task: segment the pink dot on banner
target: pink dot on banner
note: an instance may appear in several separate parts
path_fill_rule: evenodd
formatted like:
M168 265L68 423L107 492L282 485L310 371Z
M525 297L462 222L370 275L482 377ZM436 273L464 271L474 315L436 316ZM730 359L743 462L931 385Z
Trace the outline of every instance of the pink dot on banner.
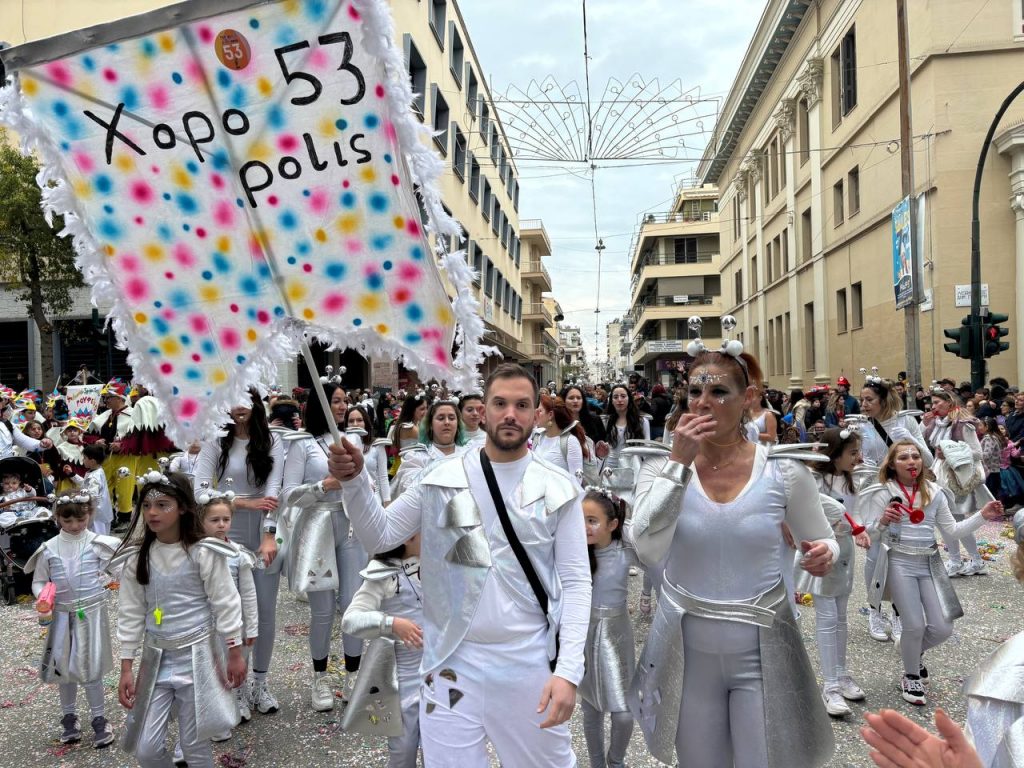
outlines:
M237 304L233 303L231 304L230 304L229 308L232 313L238 313L239 311L239 307Z
M130 193L132 198L136 203L143 204L150 204L155 198L152 187L145 181L138 180L131 183L130 188Z
M448 354L443 347L438 346L434 348L433 353L436 362L442 365L447 366L449 361L448 358Z
M139 266L138 258L134 255L130 254L124 254L120 259L120 264L123 270L127 272L133 272L137 270Z
M191 358L194 362L199 363L202 359L200 354L196 353L191 354Z
M125 282L125 293L129 300L137 302L146 298L149 292L149 287L148 283L144 278L134 277Z
M346 251L351 254L357 254L363 251L363 243L361 240L354 238L350 238L345 241Z
M199 407L198 401L188 398L183 400L179 403L178 410L179 414L182 418L189 419L194 417L198 413Z
M353 6L349 5L347 9L350 17L355 20L359 20L361 18L359 13L357 9Z
M235 221L235 214L236 206L228 201L221 200L216 203L213 214L215 222L222 227L232 227Z
M164 277L169 280L174 280L175 277L173 272L168 271L164 273Z
M206 230L202 227L198 227L196 230L196 234L200 239L204 239L207 234Z
M165 375L173 373L173 366L169 363L165 362L160 365L160 369L161 373L165 374Z
M292 135L286 134L279 137L277 142L278 146L282 151L289 152L295 150L298 146L298 140Z
M418 223L412 219L409 219L406 224L406 230L410 235L415 237L420 235L420 228Z
M304 263L302 266L302 270L306 273L311 273L313 268L311 263Z
M347 301L345 297L339 294L333 293L326 296L323 303L324 310L330 313L334 313L341 312L345 308Z
M186 72L191 80L199 82L203 81L205 77L204 71L199 64L197 59L189 59L185 65Z
M91 173L94 168L94 164L92 158L88 153L82 152L77 152L74 156L75 165L84 173Z
M399 276L404 280L409 281L414 281L419 279L422 274L420 268L410 263L404 263L399 267L398 272Z
M267 324L270 320L270 313L265 310L257 310L257 319L259 323L263 324Z
M309 54L309 62L312 67L316 69L322 69L330 63L326 50L322 47L318 47Z
M198 31L199 37L202 43L210 43L213 39L213 34L211 29L207 26L201 26Z
M118 76L115 70L108 68L103 71L103 76L106 81L111 82L117 82Z
M216 173L212 173L210 178L214 188L218 189L222 189L224 186L224 181L221 175Z
M166 320L171 321L175 319L177 315L174 309L168 308L161 311L161 316Z
M195 257L189 246L183 243L179 243L175 246L173 255L176 261L183 267L193 267L196 262Z
M378 98L383 98L385 95L385 90L382 84L378 84L375 89L375 93Z
M221 344L225 349L234 350L238 348L241 341L239 333L236 329L228 327L229 328L221 328L219 336Z
M330 199L326 191L322 189L317 189L312 192L309 201L310 207L312 211L319 214L323 214L328 210L330 203Z
M400 179L397 175L393 174L392 173L391 180L392 184L396 186L400 186Z
M276 206L277 205L279 201L276 195L270 195L267 200L268 204L272 206Z
M412 297L410 289L405 288L399 288L394 291L393 296L395 303L400 304L408 302Z
M136 224L140 226L144 224L144 218L140 216L136 216L133 220Z
M343 188L348 189L351 185L350 181L346 179L347 180L343 180L342 184Z
M189 319L189 324L194 333L206 334L209 330L209 326L206 317L199 315L192 315Z
M65 63L57 62L46 65L45 70L49 75L58 85L65 86L70 86L72 79L72 75L70 70Z
M390 121L386 121L384 125L384 134L387 139L393 144L397 142L397 133L393 123Z
M149 97L152 104L155 108L163 110L167 108L169 104L169 96L166 87L162 86L154 86L149 89Z

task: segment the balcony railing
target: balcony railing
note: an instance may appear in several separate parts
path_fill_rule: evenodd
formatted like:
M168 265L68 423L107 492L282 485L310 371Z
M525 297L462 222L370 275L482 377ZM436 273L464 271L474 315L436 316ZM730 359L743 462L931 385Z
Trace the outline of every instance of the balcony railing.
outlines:
M552 284L549 272L540 259L528 259L523 261L522 268L522 277L527 280L536 275L542 275L541 282L546 286L543 290L552 291Z
M693 306L710 305L721 298L720 296L710 295L689 295L661 296L656 296L638 301L634 304L638 315L645 309L649 307L680 306Z
M706 263L713 261L719 254L717 250L713 251L698 249L695 255L657 254L649 252L641 256L636 265L636 269L640 269L646 266L679 265Z
M520 231L531 229L542 229L543 224L541 219L519 219L519 225Z
M536 302L532 303L524 304L523 311L523 316L524 320L542 320L545 324L549 326L553 325L553 317L543 303Z
M661 213L648 213L643 216L642 224L677 223L688 223L711 222L718 212L699 212L695 213L681 212L663 212Z
M521 354L531 359L544 358L553 361L557 353L557 348L555 344L551 342L538 343L522 342L519 346Z

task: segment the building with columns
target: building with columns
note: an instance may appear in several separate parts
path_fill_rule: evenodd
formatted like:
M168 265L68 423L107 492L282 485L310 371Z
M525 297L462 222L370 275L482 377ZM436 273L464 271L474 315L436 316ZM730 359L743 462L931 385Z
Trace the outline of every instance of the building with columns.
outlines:
M760 360L772 388L807 387L876 366L890 378L905 370L904 313L895 307L892 210L901 200L899 97L895 4L854 0L769 0L739 69L698 172L701 182L718 184L723 310L737 317L739 335ZM958 287L970 283L971 196L976 164L988 126L1006 95L1020 82L1024 27L1021 2L994 0L980 5L972 0L907 0L915 190L921 220L918 227L925 301L920 307L920 347L923 382L946 377L968 380L970 363L942 350L944 328L955 328L969 311L957 298ZM984 170L980 205L982 273L992 311L1010 314L1010 350L988 361L988 375L1024 382L1024 320L1018 300L1024 293L1024 105L1023 98L1004 117Z

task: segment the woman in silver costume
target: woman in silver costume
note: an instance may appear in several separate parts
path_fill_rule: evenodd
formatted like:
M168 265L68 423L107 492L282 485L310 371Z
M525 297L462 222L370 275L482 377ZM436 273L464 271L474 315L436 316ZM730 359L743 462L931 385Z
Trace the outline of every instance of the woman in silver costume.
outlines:
M782 581L781 524L786 521L803 553L800 566L817 577L827 573L838 553L834 532L825 517L813 478L798 458L808 453L750 444L742 424L763 378L755 357L742 352L742 344L734 339L715 352L693 342L688 408L674 430L670 460L638 497L633 517L633 533L640 560L650 565L665 564L661 596L629 695L629 703L654 757L669 764L677 754L680 764L693 768L812 768L823 765L835 750L832 729Z
M305 422L306 431L295 436L285 462L282 499L291 527L287 565L290 591L307 593L310 610L309 644L313 670L310 693L310 705L316 712L333 710L335 698L327 667L337 602L341 610L346 609L359 585L359 573L369 559L358 540L350 534L349 519L341 501L340 483L327 472L327 452L332 440L328 417L336 423L343 423L348 411L345 390L336 383L328 382L323 387L332 413L325 414L318 398L310 398L306 405ZM362 640L346 634L343 638L345 675L343 698L350 693L360 666Z
M417 444L402 451L401 456L402 464L392 481L391 490L391 498L397 498L405 489L409 487L424 468L436 461L462 452L467 445L457 401L440 399L434 401L429 407L419 426L419 440Z
M954 493L954 502L950 505L954 519L961 520L994 498L984 483L984 475L981 468L982 450L977 434L978 421L963 408L957 395L937 387L931 394L932 409L924 415L924 435L936 458L932 468L938 484ZM968 532L962 539L943 538L950 557L945 566L950 578L985 574L985 566L973 534ZM970 457L965 456L968 479L966 483L959 479L960 472L955 471L950 457L944 454L941 445L945 440L962 444L969 449ZM971 560L965 564L961 556L961 540Z
M901 684L903 700L916 705L925 705L928 674L923 661L923 653L947 640L953 632L952 622L964 614L942 565L934 533L936 526L946 536L960 537L980 527L986 519L993 520L1002 518L1002 504L991 501L979 513L959 522L954 521L945 492L933 482L914 440L899 440L891 447L886 460L879 472L879 485L864 489L861 507L865 526L879 549L868 596L873 604L889 595L900 610L903 626L900 648L904 672Z
M625 753L633 730L633 717L626 702L626 692L635 668L635 650L632 624L628 615L627 602L629 571L639 562L629 536L624 534L625 504L606 490L590 487L582 503L592 570L593 588L591 616L585 651L585 674L579 688L586 741L592 768L624 768ZM604 726L605 713L611 717L610 745L605 749Z

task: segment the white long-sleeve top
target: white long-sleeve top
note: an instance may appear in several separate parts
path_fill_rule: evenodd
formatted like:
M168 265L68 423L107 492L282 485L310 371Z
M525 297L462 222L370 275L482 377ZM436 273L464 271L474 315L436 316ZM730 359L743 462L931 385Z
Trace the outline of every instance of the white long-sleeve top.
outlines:
M83 477L72 475L70 479L77 485L81 487L92 497L95 511L95 522L109 524L113 519L113 509L109 489L104 471L101 466L96 469L91 470Z
M14 455L14 450L15 446L23 449L28 452L32 452L40 450L40 441L27 436L19 429L12 429L0 421L0 458L6 458Z
M258 637L258 605L254 579L248 558L242 553L240 545L226 541L238 551L237 557L237 575L234 580L241 602L243 629L245 639L250 639ZM234 565L229 565L229 572L234 569Z
M951 540L959 539L981 527L985 521L981 514L977 512L959 522L954 519L945 492L936 484L925 480L930 496L929 504L924 507L925 519L919 524L913 524L905 516L901 523L886 525L881 518L892 497L900 497L906 505L910 500L897 482L889 481L882 489L878 489L865 500L863 512L864 524L872 538L877 538L888 528L891 532L899 535L901 544L916 547L929 547L936 543L934 529L938 527L943 536ZM915 500L914 507L921 507L920 496Z
M549 437L542 431L534 433L532 451L536 456L567 471L571 477L577 478L582 470L583 462L583 454L581 444L575 435L569 434L566 443L566 452L564 456L561 448L562 436Z
M892 443L904 439L911 439L917 444L925 466L930 467L934 458L927 442L924 438L920 425L911 415L898 414L880 423ZM877 467L884 463L889 447L875 428L871 420L867 419L858 423L857 429L862 439L862 452L865 462Z
M283 444L278 434L272 434L271 455L273 459L273 466L265 483L261 486L255 486L250 481L246 460L249 440L236 438L230 449L223 477L233 479L231 489L239 496L248 498L277 497L281 495L285 462ZM218 470L221 453L220 440L203 442L195 469L193 484L197 492L203 482L215 489L222 480ZM266 524L273 524L276 520L276 512L266 513Z
M165 573L176 571L189 556L197 563L205 594L192 596L198 600L208 600L214 617L218 633L232 646L240 645L242 638L242 614L241 603L225 557L203 547L194 546L188 553L179 542L166 544L153 540L149 553L150 568L156 568ZM119 612L117 626L117 635L121 645L121 659L133 659L141 647L144 639L147 614L155 608L147 603L145 587L135 580L137 558L132 558L125 564L119 591Z
M388 475L388 459L385 446L376 442L368 448L363 445L364 461L377 493L383 503L387 505L391 500L390 479Z

